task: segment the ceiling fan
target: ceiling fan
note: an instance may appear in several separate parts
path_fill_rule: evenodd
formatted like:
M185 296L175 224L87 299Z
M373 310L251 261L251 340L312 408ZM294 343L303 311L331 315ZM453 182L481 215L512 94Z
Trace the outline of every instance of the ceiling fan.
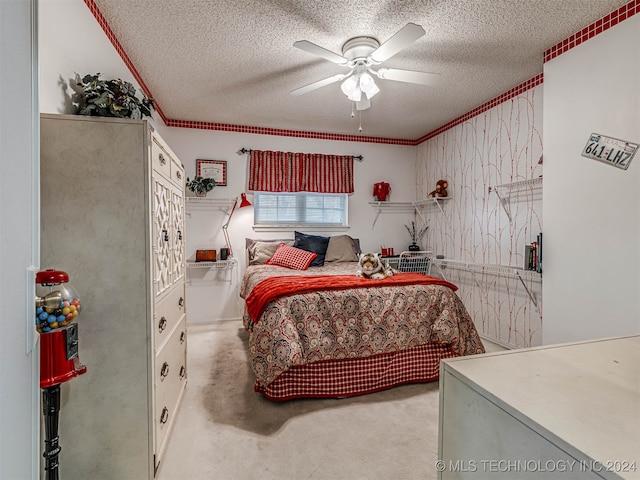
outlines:
M370 107L370 99L380 91L373 79L372 74L378 78L422 85L433 85L439 80L439 74L389 68L378 68L376 67L427 33L421 26L413 23L408 23L385 42L381 44L374 37L362 36L352 38L345 42L342 48L342 55L338 54L305 40L294 42L295 47L350 69L347 73L335 75L315 82L291 91L291 95L301 95L342 80L341 90L351 100L355 102L358 110L364 110Z

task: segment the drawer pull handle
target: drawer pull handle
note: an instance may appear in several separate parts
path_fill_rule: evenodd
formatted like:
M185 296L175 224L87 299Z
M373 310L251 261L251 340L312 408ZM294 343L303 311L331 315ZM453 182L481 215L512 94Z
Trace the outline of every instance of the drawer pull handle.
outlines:
M163 229L162 232L162 237L165 242L167 242L169 241L169 237L168 232L166 229Z
M180 297L178 303L178 304L181 309L184 305L184 298L182 297Z
M180 378L182 379L184 378L186 374L186 370L185 366L181 366L180 373Z
M166 378L169 373L169 364L166 362L164 362L162 366L160 374L161 376L161 381L162 381Z
M169 416L169 412L167 408L168 407L164 407L161 414L160 421L161 424L165 424L167 421Z
M182 175L181 172L177 171L179 172L176 172L176 175L178 179L182 179Z
M162 154L163 153L159 153L158 158L159 158L159 162L161 165L165 165L166 164L166 160Z
M179 229L177 232L177 236L178 240L180 240L181 242L182 238L182 233Z
M184 331L182 333L181 331L180 338L180 344L182 344L184 343L186 339L186 335Z
M167 321L165 317L163 315L160 320L158 325L159 331L159 332L163 332L165 329L167 325Z

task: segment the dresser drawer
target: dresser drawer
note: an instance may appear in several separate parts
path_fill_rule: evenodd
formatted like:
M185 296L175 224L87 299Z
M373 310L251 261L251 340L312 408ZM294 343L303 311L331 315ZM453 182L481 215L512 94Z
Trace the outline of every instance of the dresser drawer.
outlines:
M172 158L159 143L157 138L153 137L151 149L152 159L152 168L168 179L172 178L171 177L171 168Z
M179 400L186 385L187 376L186 353L186 317L183 317L165 345L158 353L155 360L154 382L155 394L155 421L156 455L164 449L164 444L168 431L170 430L176 414Z
M180 284L174 288L161 300L157 304L155 309L153 330L154 340L154 350L157 352L163 345L170 332L172 332L176 325L185 314L185 297L184 284Z
M170 178L175 185L181 190L182 190L185 184L184 169L181 162L177 159L171 155L171 176Z

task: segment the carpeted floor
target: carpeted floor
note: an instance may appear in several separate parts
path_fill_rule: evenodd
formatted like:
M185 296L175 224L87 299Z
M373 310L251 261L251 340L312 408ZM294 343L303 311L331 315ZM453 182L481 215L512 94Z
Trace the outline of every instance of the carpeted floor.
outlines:
M158 474L158 480L183 480L306 479L317 480L360 479L427 480L436 478L435 464L438 447L438 382L403 386L369 395L337 400L297 400L280 403L271 402L253 392L253 375L247 361L247 335L239 321L227 321L188 327L188 381L186 393Z

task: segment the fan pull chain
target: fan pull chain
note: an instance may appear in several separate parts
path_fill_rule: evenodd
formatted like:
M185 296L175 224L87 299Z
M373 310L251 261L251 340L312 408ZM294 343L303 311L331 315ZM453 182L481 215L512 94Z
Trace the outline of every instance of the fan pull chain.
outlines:
M355 102L352 102L352 107L351 118L354 118L355 116Z
M358 129L361 134L362 130L362 111L359 111L359 129Z

